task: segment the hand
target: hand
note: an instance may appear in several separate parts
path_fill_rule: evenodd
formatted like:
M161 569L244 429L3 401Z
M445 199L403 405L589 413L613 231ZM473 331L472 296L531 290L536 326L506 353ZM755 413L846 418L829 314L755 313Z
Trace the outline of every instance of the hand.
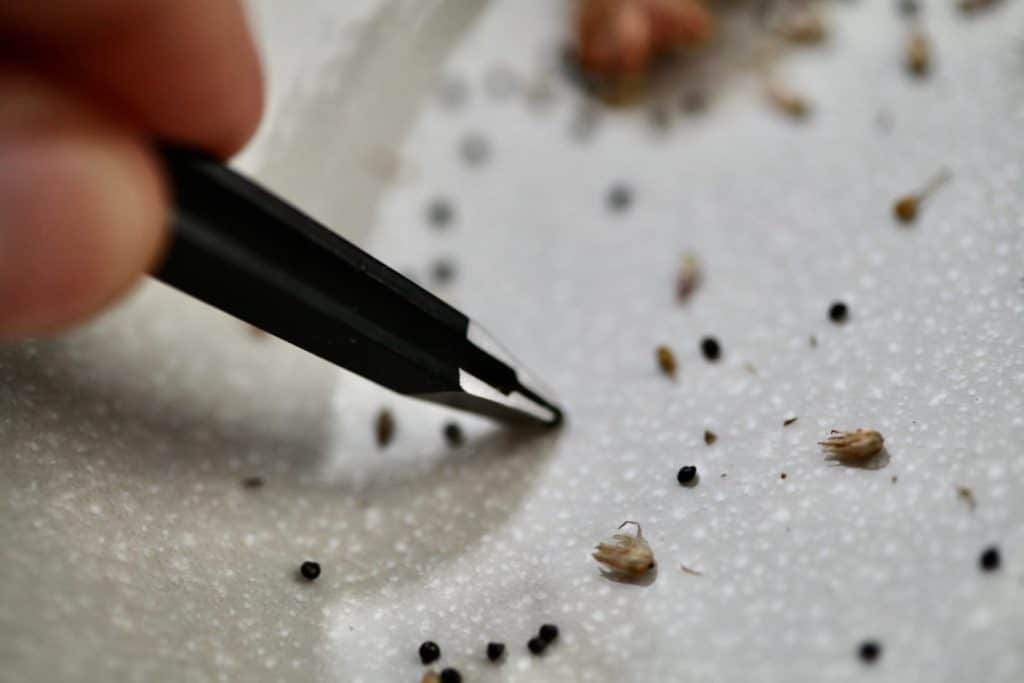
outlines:
M0 338L11 339L54 331L86 317L122 293L158 259L168 220L168 199L159 165L149 146L155 138L188 144L225 157L238 150L254 132L262 111L261 69L239 0L1 0L0 5Z

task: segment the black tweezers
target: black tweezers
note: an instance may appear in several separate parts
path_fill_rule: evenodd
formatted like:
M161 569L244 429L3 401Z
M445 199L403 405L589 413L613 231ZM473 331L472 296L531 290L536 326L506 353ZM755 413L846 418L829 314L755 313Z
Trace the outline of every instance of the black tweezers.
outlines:
M557 425L563 414L536 382L495 341L465 315L261 187L205 155L186 149L166 148L162 152L174 195L173 235L165 258L154 274L160 280L284 340L399 393L500 419Z

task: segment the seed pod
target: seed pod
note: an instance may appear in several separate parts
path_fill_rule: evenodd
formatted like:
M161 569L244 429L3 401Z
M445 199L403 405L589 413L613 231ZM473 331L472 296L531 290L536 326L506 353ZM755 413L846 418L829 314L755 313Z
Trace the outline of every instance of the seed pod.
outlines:
M939 188L951 178L951 173L946 169L941 169L922 189L899 198L893 203L893 216L902 223L910 223L914 221L918 214L921 204Z
M681 303L687 301L699 285L702 278L700 263L695 254L691 252L686 252L682 258L676 281L676 298Z
M905 64L908 71L913 75L919 77L923 77L930 71L931 65L931 53L930 42L925 34L919 30L914 30L910 34L907 40L905 51Z
M635 536L620 533L613 535L610 543L602 542L597 546L592 556L596 560L607 567L608 571L612 573L634 578L643 576L656 566L653 550L642 536L642 530L638 522L626 521L621 524L619 529L628 524L636 525L637 532Z
M663 345L656 347L656 358L658 366L664 374L670 377L675 378L677 370L677 363L673 352L668 346Z
M828 438L818 443L826 452L826 459L834 460L845 463L863 462L877 455L883 449L884 439L879 432L862 428L852 432L832 430Z

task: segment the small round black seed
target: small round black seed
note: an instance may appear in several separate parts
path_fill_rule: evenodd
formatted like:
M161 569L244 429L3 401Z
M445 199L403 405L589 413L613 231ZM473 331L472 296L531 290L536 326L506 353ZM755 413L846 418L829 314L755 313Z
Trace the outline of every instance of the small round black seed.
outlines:
M493 662L500 660L504 655L506 649L504 643L490 642L487 646L486 654L488 659Z
M920 8L917 0L900 0L898 6L900 13L905 17L916 17L919 13Z
M456 269L454 263L446 259L438 259L431 267L431 277L436 284L445 284L451 281L455 276Z
M529 639L527 646L530 652L535 655L539 655L543 653L547 646L546 642L538 636Z
M443 429L443 435L449 446L454 448L461 446L464 442L464 435L460 426L454 422L448 422Z
M444 668L440 674L440 679L441 683L461 683L462 677L459 671L453 668Z
M680 485L686 486L695 483L697 476L697 467L690 465L682 467L678 472L677 479Z
M553 624L543 624L539 630L538 635L544 642L549 644L558 638L559 630L557 626Z
M437 660L441 657L441 651L439 646L433 641L424 641L419 648L419 656L421 661L425 666Z
M1001 564L1001 558L999 549L995 546L990 546L983 551L979 558L979 565L982 570L988 572L997 570Z
M472 133L465 136L460 143L460 153L464 161L469 164L475 166L480 165L488 161L491 155L491 149L490 144L487 139L476 133Z
M300 573L302 577L310 581L317 579L321 573L321 568L319 563L312 561L304 561L300 567Z
M706 337L701 340L700 347L702 353L707 360L713 362L717 361L721 355L721 348L719 342L713 337Z
M862 661L866 663L873 663L881 656L881 645L876 641L870 640L862 643L859 647L859 655Z
M440 229L448 226L452 221L454 217L454 210L449 201L439 198L431 201L427 208L427 221L434 227Z
M617 184L612 187L609 191L607 199L609 208L615 211L624 211L632 204L633 196L631 189L625 185Z
M830 306L828 314L830 319L835 323L840 324L847 321L849 314L848 306L843 302L837 301Z

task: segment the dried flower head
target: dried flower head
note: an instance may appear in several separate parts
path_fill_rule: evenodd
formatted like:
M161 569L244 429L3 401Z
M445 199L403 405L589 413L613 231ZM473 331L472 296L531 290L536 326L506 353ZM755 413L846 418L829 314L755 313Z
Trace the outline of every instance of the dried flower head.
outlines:
M702 277L702 273L700 263L695 254L691 252L685 252L682 258L676 280L676 297L679 302L686 302L700 284Z
M577 59L585 71L603 77L618 78L645 74L657 56L665 54L678 47L703 43L713 32L712 15L700 0L576 0L575 47Z
M826 458L846 463L866 461L878 454L883 449L884 439L879 432L862 428L852 432L832 430L828 438L818 443L826 452Z
M677 370L677 364L674 353L668 346L661 345L656 348L656 360L659 367L664 374L670 377L675 378Z
M913 193L904 196L896 200L893 205L893 213L895 218L904 223L913 222L917 217L921 204L938 189L951 178L951 173L946 169L942 169L921 189Z
M650 546L642 536L642 530L639 524L633 521L625 521L619 526L620 530L628 524L636 525L636 536L620 533L612 536L612 542L603 542L596 546L593 558L607 567L610 572L631 577L639 577L644 575L656 566L654 555Z
M930 42L925 34L919 30L913 30L908 37L905 50L905 64L907 69L912 75L920 77L925 75L930 71L931 65L931 51Z

